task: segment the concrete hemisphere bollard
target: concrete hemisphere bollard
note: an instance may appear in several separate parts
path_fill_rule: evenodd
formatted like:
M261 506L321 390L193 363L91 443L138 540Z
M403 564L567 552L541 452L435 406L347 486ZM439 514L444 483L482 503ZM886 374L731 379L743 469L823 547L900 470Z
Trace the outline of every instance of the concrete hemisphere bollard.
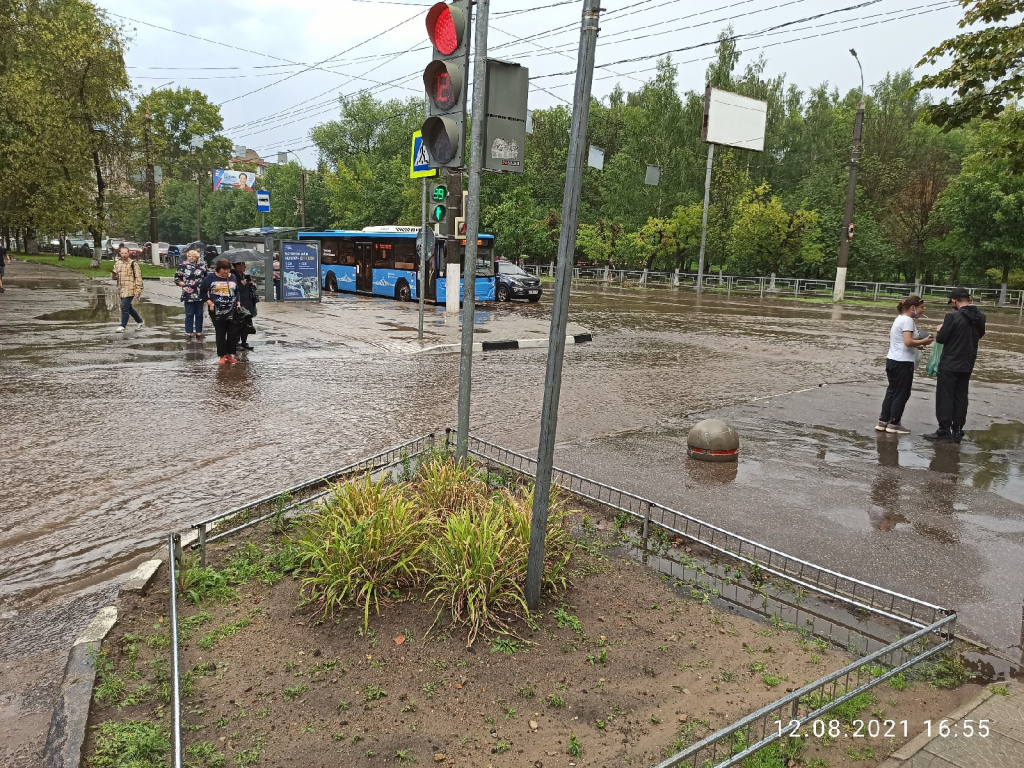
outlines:
M712 462L734 462L738 460L738 454L740 443L739 436L736 430L719 419L706 419L693 426L688 434L688 456L698 460Z

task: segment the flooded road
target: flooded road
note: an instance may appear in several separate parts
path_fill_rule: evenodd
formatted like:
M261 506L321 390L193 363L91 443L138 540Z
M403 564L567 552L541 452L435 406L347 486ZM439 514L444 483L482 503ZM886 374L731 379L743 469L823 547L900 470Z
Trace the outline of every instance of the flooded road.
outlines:
M237 366L217 366L211 333L204 345L183 340L182 311L173 286L149 284L139 308L147 327L114 335L118 303L110 285L73 278L58 270L18 262L8 269L0 305L0 383L4 456L0 487L0 729L10 735L0 747L0 765L34 765L68 647L98 607L109 601L119 578L150 556L171 530L408 439L455 423L458 355L409 354L401 345L415 337L416 309L387 300L329 295L322 306L261 306L254 352ZM890 446L876 450L872 424L881 395L890 311L698 296L690 292L581 288L573 293L570 319L594 332L595 342L567 348L560 410L558 463L700 514L799 555L860 575L925 599L933 585L915 582L911 568L887 568L852 556L851 542L917 557L960 559L976 572L959 594L949 579L934 582L944 601L996 606L977 615L978 635L1003 642L1020 615L1006 617L1007 600L987 601L977 578L979 545L965 521L970 513L946 504L944 515L963 530L947 540L936 540L923 524L893 522L890 539L876 543L881 530L864 511L836 538L833 517L854 520L846 513L790 500L794 478L813 482L822 462L850 472L848 486L868 488L865 504L886 520L885 487L869 490L893 460ZM994 420L1008 425L973 435L954 472L955 484L1001 500L996 529L1004 533L1000 559L1024 551L1024 493L1019 472L1021 435L1009 414L1024 412L1024 325L1016 315L991 315L974 386L979 429ZM756 409L733 414L759 446L723 495L696 493L702 482L680 471L688 415L744 406L748 401L821 385L872 381L848 414L833 407L826 396L785 417L784 435ZM529 453L537 449L546 350L488 352L475 357L472 429L477 435ZM947 475L913 437L896 444L897 472ZM547 323L548 297L538 305L490 306L477 315L484 333L509 314ZM767 509L768 498L785 499L793 514L775 528L739 512L751 500ZM931 382L921 382L911 401L915 433L931 429ZM427 329L445 324L443 312L428 308ZM943 308L933 307L922 328L939 324ZM836 503L852 504L837 480ZM787 468L770 452L799 458ZM908 517L901 501L892 501L896 516Z

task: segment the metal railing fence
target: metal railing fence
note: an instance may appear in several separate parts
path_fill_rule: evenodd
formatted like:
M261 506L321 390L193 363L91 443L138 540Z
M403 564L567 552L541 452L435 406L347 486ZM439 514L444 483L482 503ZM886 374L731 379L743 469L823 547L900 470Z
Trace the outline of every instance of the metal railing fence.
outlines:
M734 292L765 297L779 296L832 297L835 283L834 279L781 277L749 275L704 274L701 286L704 291L730 295ZM679 271L651 271L639 269L613 269L591 266L578 266L573 268L573 281L585 284L634 287L696 288L698 273ZM888 299L896 300L915 293L927 299L945 301L953 285L860 281L846 281L845 289L846 298L879 300ZM999 306L1001 287L967 287L976 303L985 306ZM1024 311L1024 289L1008 289L1002 306ZM553 268L545 265L524 265L524 270L538 276L553 276Z
M953 647L956 613L810 563L618 488L554 468L551 482L574 495L633 516L640 525L646 543L655 528L675 534L721 556L759 568L781 580L781 588L758 588L756 594L763 599L762 610L790 610L799 622L802 615L824 620L828 638L837 639L831 627L840 625L852 637L863 638L866 656L791 693L724 728L660 763L656 768L670 768L685 765L695 768L727 768L780 738L782 731L775 721L807 723L820 717L831 709L942 650ZM310 505L330 493L327 484L366 473L377 474L413 460L438 444L430 433L328 473L203 520L191 526L200 533L191 547L200 549L204 566L206 544L252 527L275 516ZM177 603L177 562L181 555L181 538L172 532L169 538L173 729L173 768L182 768L181 713ZM536 460L470 435L468 453L485 463L496 464L525 476L535 476ZM876 627L863 625L856 631L827 617L831 600L877 617ZM739 599L740 587L724 578L717 563L708 569L692 563L686 566L709 583L732 584L737 594L719 596L751 609L753 603ZM786 600L787 589L797 596L802 589L820 595L821 602L809 606ZM264 512L213 536L206 535L222 520ZM896 623L897 640L887 642L885 621ZM294 497L287 505L263 512L284 496ZM443 444L449 447L454 437L449 429ZM802 634L818 632L792 623ZM871 640L883 647L868 653ZM852 651L860 646L849 641L846 645ZM911 633L899 638L898 634L909 629Z

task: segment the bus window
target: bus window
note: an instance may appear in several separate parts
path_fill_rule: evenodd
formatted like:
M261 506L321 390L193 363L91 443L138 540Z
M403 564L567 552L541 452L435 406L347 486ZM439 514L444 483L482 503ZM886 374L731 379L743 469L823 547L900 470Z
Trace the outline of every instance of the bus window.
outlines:
M373 268L394 268L394 264L393 243L380 240L375 240L373 246Z
M337 246L338 264L348 266L354 266L356 263L354 247L354 241L350 238L341 238L336 242Z
M393 246L394 269L413 270L417 268L417 256L416 252L415 241L407 238L403 239L395 238Z
M322 243L322 258L321 263L324 265L337 265L341 263L338 253L338 242L335 240L324 240Z
M477 260L476 273L478 277L491 276L495 274L495 269L492 245L484 243L489 241L478 241L477 252ZM465 244L460 245L460 260L462 265L465 266Z

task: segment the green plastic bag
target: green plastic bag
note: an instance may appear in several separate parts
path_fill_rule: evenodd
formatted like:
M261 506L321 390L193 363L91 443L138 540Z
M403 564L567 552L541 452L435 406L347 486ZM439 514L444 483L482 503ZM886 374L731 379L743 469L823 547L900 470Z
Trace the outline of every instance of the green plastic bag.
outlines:
M939 362L944 344L938 343L933 343L931 351L926 366L926 372L929 377L933 378L937 377Z

